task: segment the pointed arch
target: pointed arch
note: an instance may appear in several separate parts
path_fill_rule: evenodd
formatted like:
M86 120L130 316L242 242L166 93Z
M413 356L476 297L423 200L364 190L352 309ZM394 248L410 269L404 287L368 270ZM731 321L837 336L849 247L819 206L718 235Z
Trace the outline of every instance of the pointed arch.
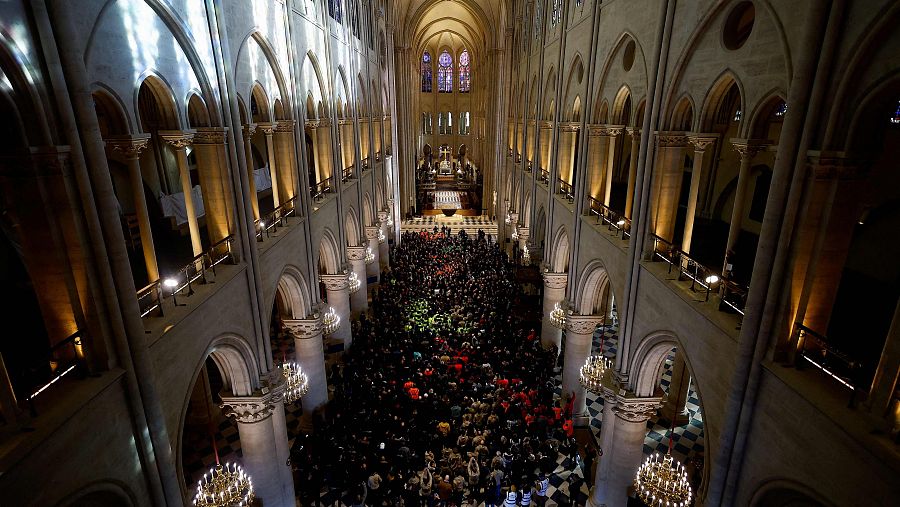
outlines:
M420 71L421 77L421 92L430 93L433 91L433 64L430 52L426 49L422 54Z
M125 135L130 134L130 127L124 106L115 94L110 90L105 87L97 85L92 93L96 113L101 134L103 138L114 135Z
M578 290L575 300L575 308L578 313L582 315L604 315L609 311L606 307L606 297L611 288L609 273L602 261L598 260L592 260L582 271L581 279L578 285Z
M280 316L290 319L302 319L312 313L311 299L308 292L308 285L300 270L292 265L286 265L279 277L275 291L273 304Z
M268 96L263 86L257 80L251 90L250 101L250 114L253 123L268 122L272 122L272 116Z
M692 97L686 93L678 102L673 112L669 125L669 130L676 131L692 131L694 123L694 105Z
M158 75L148 72L136 90L135 101L135 110L138 116L138 124L141 132L149 132L164 129L181 130L174 94L170 86Z
M733 71L725 70L713 83L706 95L701 113L700 130L706 132L712 132L715 124L721 124L726 120L730 120L731 112L736 106L737 111L744 111L745 107L744 100L745 95L743 86ZM741 126L745 123L740 120Z
M611 120L614 124L621 124L626 125L630 123L631 111L631 91L627 85L623 85L618 91L613 104L613 112Z
M188 96L187 102L188 122L189 128L206 127L210 127L210 122L206 105L198 93L191 91Z
M358 220L356 211L351 207L345 215L344 224L345 233L347 244L347 246L354 247L360 245L361 229Z
M551 252L550 267L551 271L555 273L561 273L568 272L569 264L569 260L570 244L568 234L565 226L560 226L555 235Z
M749 117L749 125L750 129L748 137L753 139L770 139L769 133L771 124L782 122L786 111L786 95L782 90L776 89L767 93L763 99L759 101ZM778 138L770 140L777 144Z
M323 232L319 243L318 262L319 270L321 274L337 274L340 270L340 261L341 257L338 248L338 243L335 239L335 237L331 230L326 228Z

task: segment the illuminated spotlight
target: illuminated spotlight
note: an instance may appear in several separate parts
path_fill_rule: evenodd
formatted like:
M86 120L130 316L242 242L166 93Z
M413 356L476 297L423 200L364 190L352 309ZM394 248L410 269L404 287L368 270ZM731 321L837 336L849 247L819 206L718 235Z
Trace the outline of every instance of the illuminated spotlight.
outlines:
M705 282L707 285L711 285L716 283L719 282L720 278L716 275L711 275L705 278Z

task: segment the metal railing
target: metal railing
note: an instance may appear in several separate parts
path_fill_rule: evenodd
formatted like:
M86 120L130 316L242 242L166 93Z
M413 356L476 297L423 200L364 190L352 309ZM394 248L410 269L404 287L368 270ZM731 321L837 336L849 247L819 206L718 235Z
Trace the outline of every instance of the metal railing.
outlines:
M320 201L324 199L326 193L333 192L334 186L334 177L332 176L318 183L310 188L311 197L316 201Z
M548 170L542 168L539 175L538 180L546 184L548 184L549 183L550 175Z
M273 231L277 231L277 228L287 226L287 217L297 216L297 210L296 203L298 198L295 196L256 222L256 235L257 241L262 242L264 237L269 237Z
M526 162L525 169L526 172L531 173L533 169L532 160L531 162L530 160Z
M46 356L36 361L32 367L25 369L34 373L29 382L25 396L32 417L37 416L37 411L33 401L37 396L46 391L64 377L73 373L80 378L84 378L87 374L84 356L82 349L82 335L80 329L70 336L48 349Z
M346 182L352 178L353 178L355 169L355 166L349 166L351 167L344 168L342 171L342 182Z
M558 193L566 196L570 202L574 201L574 189L572 185L568 182L562 179L563 178L558 178L557 181Z
M367 157L363 159L361 165L363 171L365 171L369 169L370 167L370 161L368 157Z
M852 391L849 406L854 407L860 388L859 376L863 365L844 352L832 345L827 337L805 326L801 322L796 322L795 327L798 334L798 347L800 358L811 364ZM797 369L803 369L803 361L796 361Z
M701 290L705 292L705 301L709 300L710 293L718 294L719 298L719 311L725 311L732 310L743 316L747 293L747 288L739 285L730 280L721 279L719 270L711 269L678 248L672 243L654 234L649 235L654 242L651 261L660 260L668 263L668 272L677 271L676 278L679 282L689 278L691 282L690 290L695 291Z
M193 258L191 262L180 269L174 274L164 279L158 279L136 292L142 319L158 312L158 316L164 316L162 301L165 296L176 296L185 292L189 295L193 294L193 284L200 283L210 283L209 274L216 275L216 266L224 262L234 263L234 256L232 246L234 242L234 236L230 235L217 243L204 252Z
M589 197L589 213L598 218L598 224L603 224L607 225L609 231L615 231L615 237L621 233L623 239L630 238L631 220L614 211L600 201L593 197Z

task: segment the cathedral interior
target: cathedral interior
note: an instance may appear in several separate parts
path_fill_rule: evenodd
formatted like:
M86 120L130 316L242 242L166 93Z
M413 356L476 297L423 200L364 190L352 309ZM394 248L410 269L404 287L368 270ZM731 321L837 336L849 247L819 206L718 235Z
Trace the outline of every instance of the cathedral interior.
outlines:
M5 0L0 6L0 276L13 285L2 296L8 329L0 343L0 505L21 506L572 506L900 506L900 31L900 1L880 0Z

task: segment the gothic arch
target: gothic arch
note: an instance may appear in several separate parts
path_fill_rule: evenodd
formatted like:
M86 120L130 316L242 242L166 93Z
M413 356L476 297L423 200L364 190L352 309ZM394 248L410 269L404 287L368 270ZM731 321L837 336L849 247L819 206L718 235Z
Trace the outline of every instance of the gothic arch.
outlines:
M831 505L812 488L806 486L792 479L784 478L772 478L764 481L754 493L749 503L750 507L823 507Z
M152 70L148 70L141 76L135 89L134 98L134 109L137 119L138 130L142 131L146 130L145 125L146 118L142 117L140 102L141 91L146 86L148 91L154 99L159 112L159 118L166 127L170 129L180 129L182 125L174 94L170 85L159 75Z
M623 85L617 93L613 105L613 112L610 120L614 123L628 125L630 122L631 110L631 91L627 85Z
M374 212L373 212L371 196L367 191L363 197L363 225L367 227L374 225Z
M116 480L110 479L89 483L78 490L67 495L63 500L56 504L57 507L129 507L136 504L134 496L126 485Z
M786 95L783 90L775 89L766 94L764 98L759 101L749 117L749 129L748 138L755 139L766 139L768 134L767 130L771 119L777 108L781 104L786 102ZM773 142L777 143L777 138Z
M199 127L210 127L210 121L206 105L201 96L195 90L191 90L188 94L185 104L185 108L187 112L188 126L193 129Z
M345 215L344 224L347 246L354 247L360 244L361 229L358 220L356 211L351 207Z
M337 274L340 270L340 261L341 257L337 245L338 244L332 232L326 228L323 232L319 245L318 265L321 274Z
M261 122L271 122L273 117L271 108L266 90L262 84L256 81L251 89L251 106L250 110L251 122L258 123L257 116ZM258 115L254 115L252 106L254 102L257 104Z
M266 61L274 79L278 90L278 97L273 94L273 98L280 98L284 99L288 97L288 86L284 73L279 65L276 53L268 39L264 36L260 30L254 28L242 38L235 62L235 72L237 75L237 69L240 64L242 58L245 54L249 59L251 50L250 43L251 38L257 44ZM257 76L253 86L260 84Z
M34 77L29 69L33 68L26 55L4 31L0 30L0 78L5 77L9 82L10 86L0 90L2 94L8 97L11 107L17 114L15 131L23 134L27 146L40 146L54 144L48 119L44 112L43 105L44 101L33 84L42 81ZM22 120L27 117L27 121Z
M311 299L308 293L308 285L299 269L292 265L286 265L278 280L274 296L273 304L277 308L279 315L287 318L296 319L302 319L312 313L312 308Z
M551 251L550 268L552 272L559 273L568 272L569 264L569 255L570 247L569 238L565 226L560 226L553 241L553 246Z
M703 106L700 112L700 129L704 132L709 132L713 130L713 126L715 122L715 118L721 107L725 98L732 86L736 86L739 94L739 110L746 111L746 97L743 85L734 72L727 68L715 81L708 90L705 97ZM741 121L741 130L746 122Z
M601 315L604 308L606 295L612 290L609 277L609 272L600 260L593 260L585 266L582 272L581 279L577 287L578 291L575 298L576 306L576 311L582 315Z
M117 135L126 135L131 133L131 126L122 103L113 91L102 85L95 85L92 93L92 97L95 105L95 109L102 136Z
M695 109L692 97L686 93L679 100L673 112L669 125L669 130L678 131L692 131L694 123L694 113Z

